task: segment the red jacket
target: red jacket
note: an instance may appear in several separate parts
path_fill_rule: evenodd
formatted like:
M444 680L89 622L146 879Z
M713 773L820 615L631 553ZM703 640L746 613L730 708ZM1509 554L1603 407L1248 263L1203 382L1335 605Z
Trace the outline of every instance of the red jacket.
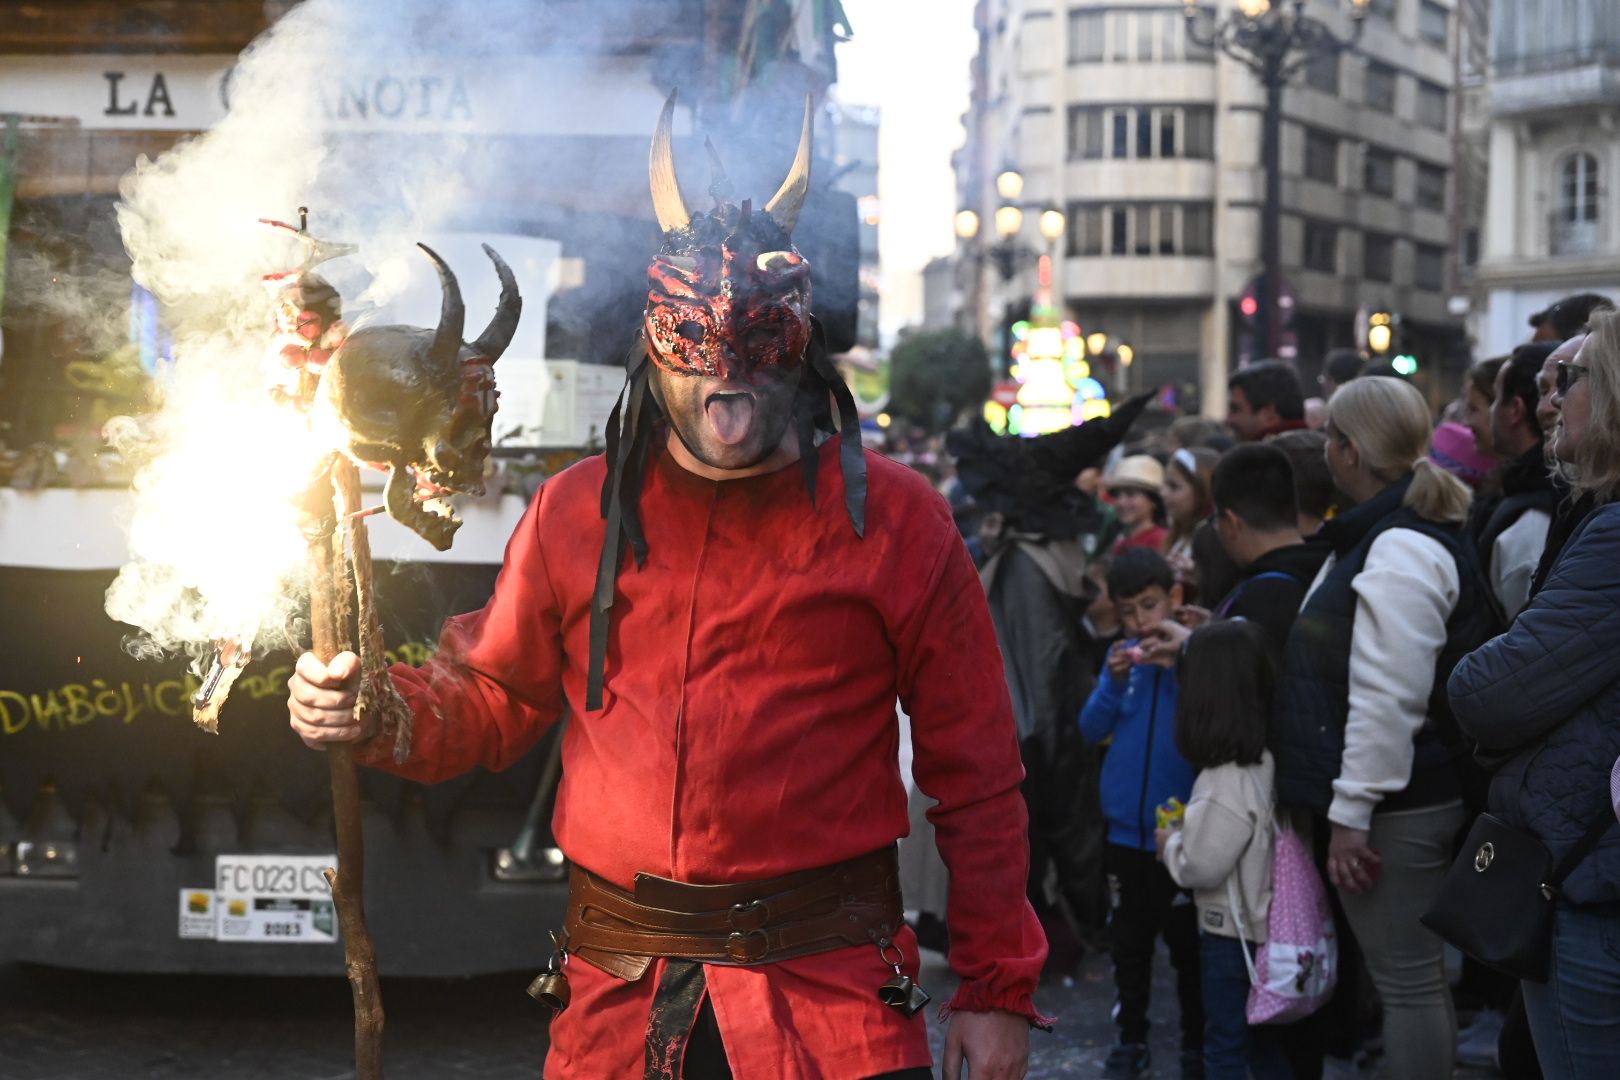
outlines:
M809 505L798 464L770 474L718 483L687 473L658 451L640 500L651 554L641 569L627 553L618 579L601 712L584 713L590 599L604 528L598 507L604 459L587 460L546 482L512 537L493 597L483 610L448 621L437 656L421 670L397 665L392 672L415 715L414 751L404 767L390 764L384 738L361 754L365 762L431 784L481 765L498 770L514 763L568 710L553 833L569 859L628 889L641 871L695 883L746 881L827 865L887 846L908 831L907 802L898 767L897 697L911 718L918 785L940 803L929 813L952 880L948 914L952 965L964 981L948 1009L1004 1009L1038 1019L1031 996L1046 953L1045 938L1025 898L1027 839L1019 753L1002 667L982 588L944 501L917 474L870 453L866 539L857 537L846 517L835 439L821 449L817 507ZM737 1080L859 1077L931 1063L923 1015L907 1019L875 997L890 971L873 948L861 946L756 968L708 967L708 989ZM640 1077L649 1008L663 965L630 984L577 960L569 965L573 1002L553 1023L548 1077ZM904 930L900 946L914 975L916 940Z

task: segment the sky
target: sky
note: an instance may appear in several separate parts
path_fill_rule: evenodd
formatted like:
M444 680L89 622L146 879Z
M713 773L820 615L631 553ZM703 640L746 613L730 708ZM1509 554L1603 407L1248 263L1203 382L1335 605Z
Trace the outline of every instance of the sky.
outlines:
M969 63L978 45L973 26L973 0L842 0L853 31L852 40L838 47L839 77L832 94L842 103L879 106L882 111L879 144L880 251L884 283L880 316L883 339L888 344L899 329L920 321L922 306L920 270L932 258L952 250L956 191L949 157L963 142L962 116L969 102Z

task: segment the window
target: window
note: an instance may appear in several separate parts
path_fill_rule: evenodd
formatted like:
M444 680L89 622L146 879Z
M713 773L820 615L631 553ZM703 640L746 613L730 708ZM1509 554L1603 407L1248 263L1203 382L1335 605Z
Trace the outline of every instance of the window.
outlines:
M1129 32L1130 11L1114 10L1109 12L1109 33L1111 45L1110 59L1117 62L1129 60Z
M1197 159L1212 159L1214 155L1213 151L1214 131L1214 110L1212 106L1189 106L1184 111L1185 130L1182 157Z
M1302 264L1307 269L1328 273L1336 273L1338 268L1337 259L1337 247L1338 227L1329 223L1306 220L1304 224Z
M1421 0L1419 8L1419 19L1418 28L1421 36L1434 43L1444 45L1448 41L1449 13L1445 8L1429 0Z
M1435 130L1444 131L1448 129L1447 107L1448 93L1443 87L1420 80L1418 84L1416 118L1420 124Z
M1211 204L1185 204L1182 208L1182 254L1190 256L1209 256L1213 254L1213 216Z
M1078 204L1071 204L1069 209L1068 254L1072 256L1098 256L1102 254L1103 244L1103 208L1099 205Z
M1070 10L1068 20L1068 53L1069 63L1101 62L1104 58L1105 34L1104 12L1095 10Z
M1339 179L1338 161L1339 151L1339 139L1329 133L1314 129L1307 128L1305 132L1304 165L1304 175L1309 179L1337 186Z
M1395 155L1390 151L1369 145L1365 150L1363 162L1363 186L1366 193L1388 197L1394 195L1394 181Z
M1419 288L1437 292L1443 288L1444 251L1441 247L1423 244L1418 244L1415 249L1414 284Z
M1396 72L1394 68L1370 60L1365 67L1364 101L1369 107L1384 112L1393 112L1395 107L1396 85Z
M1103 157L1104 135L1104 110L1099 107L1071 107L1070 111L1068 156L1070 160L1099 158Z
M1587 254L1595 252L1599 246L1599 216L1600 177L1597 158L1588 152L1577 152L1563 159L1556 177L1556 208L1553 215L1551 242L1553 254Z
M1183 59L1184 17L1180 11L1161 12L1156 16L1160 27L1160 59L1164 61L1178 61Z
M1414 201L1421 208L1444 212L1446 204L1446 171L1442 168L1421 163L1416 165L1416 181Z
M1308 60L1305 66L1305 83L1314 89L1333 96L1339 95L1339 56L1337 52L1330 51L1313 54Z
M1203 44L1199 42L1210 42L1213 36L1215 25L1214 11L1212 7L1200 6L1197 10L1189 33L1185 36L1185 55L1188 61L1213 61L1213 50L1210 44Z
M1175 224L1176 220L1176 207L1169 205L1161 205L1157 211L1157 252L1162 255L1173 255L1176 250Z
M1394 242L1392 237L1369 232L1364 235L1363 246L1363 277L1370 281L1390 283L1393 276L1393 254Z
M1598 172L1597 159L1591 154L1582 152L1571 155L1564 160L1561 170L1561 181L1559 191L1559 218L1567 223L1598 221Z
M1071 10L1068 16L1068 60L1069 64L1108 62L1207 62L1213 58L1211 49L1188 37L1183 9L1178 5L1173 8L1116 8L1105 11L1095 9ZM1200 8L1195 18L1199 32L1207 37L1212 33L1214 24L1212 8Z
M1070 255L1095 257L1103 254L1142 257L1186 255L1207 257L1213 253L1212 206L1208 203L1125 202L1121 203L1072 203L1069 207L1071 224L1068 249Z
M1142 159L1187 157L1208 158L1212 156L1212 137L1213 109L1208 106L1183 106L1135 107L1124 105L1072 106L1069 111L1068 160L1100 159L1104 157Z

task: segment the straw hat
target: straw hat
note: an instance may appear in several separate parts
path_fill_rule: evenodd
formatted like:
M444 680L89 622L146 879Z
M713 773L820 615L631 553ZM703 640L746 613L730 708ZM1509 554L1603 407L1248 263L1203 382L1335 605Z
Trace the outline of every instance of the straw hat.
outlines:
M1160 494L1164 479L1163 466L1153 457L1146 455L1132 455L1121 460L1115 470L1105 478L1105 485L1111 492L1123 488L1134 488L1156 495Z

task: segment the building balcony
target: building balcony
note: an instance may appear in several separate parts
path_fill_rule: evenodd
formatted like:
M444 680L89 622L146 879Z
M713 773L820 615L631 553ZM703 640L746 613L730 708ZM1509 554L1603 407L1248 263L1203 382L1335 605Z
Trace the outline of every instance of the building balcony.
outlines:
M1217 278L1214 258L1189 256L1090 256L1067 258L1064 262L1061 283L1065 295L1096 300L1125 298L1158 300L1177 299L1209 299L1214 293Z
M1125 200L1163 199L1168 200L1208 200L1213 198L1217 189L1217 169L1213 160L1182 158L1141 160L1104 158L1092 159L1067 160L1063 175L1064 190L1073 198L1084 192L1084 199L1093 201L1114 198Z
M1620 104L1620 43L1596 43L1575 49L1500 59L1494 64L1490 90L1490 110L1496 117Z

